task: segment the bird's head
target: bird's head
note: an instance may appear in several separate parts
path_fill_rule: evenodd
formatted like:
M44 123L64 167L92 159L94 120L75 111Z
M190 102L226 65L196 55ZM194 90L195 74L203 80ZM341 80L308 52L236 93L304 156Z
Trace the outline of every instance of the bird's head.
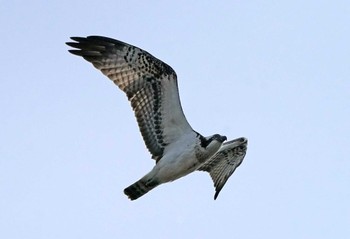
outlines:
M227 140L226 136L222 136L218 134L214 134L214 135L206 137L200 136L200 145L199 150L197 153L197 158L200 162L202 161L204 162L205 161L214 155L220 148L225 140Z
M227 138L226 136L222 136L218 134L214 134L214 135L206 137L205 138L205 147L207 151L212 152L217 152L223 143L223 142L227 140Z
M226 138L228 137L217 134L214 134L214 135L206 137L205 138L209 143L210 145L210 142L216 141L222 143L228 139Z

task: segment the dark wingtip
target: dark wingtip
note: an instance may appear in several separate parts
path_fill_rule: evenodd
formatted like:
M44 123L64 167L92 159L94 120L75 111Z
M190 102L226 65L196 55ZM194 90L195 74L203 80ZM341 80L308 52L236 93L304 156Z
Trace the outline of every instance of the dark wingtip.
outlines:
M87 60L91 62L92 58L101 56L102 52L104 52L106 49L105 45L100 45L96 40L92 40L89 38L96 39L93 37L86 37L88 38L80 37L71 37L71 39L75 42L66 42L65 44L73 48L68 50L71 54L84 57Z
M79 37L70 37L71 41L72 40L76 42L67 42L65 43L66 45L74 47L75 44L76 46L77 42L80 42L84 40L85 39L87 38Z
M72 54L80 56L81 55L80 52L82 51L78 50L68 50L68 52L70 52Z
M214 196L214 200L216 200L218 196L220 191L216 191L215 195Z
M65 44L71 47L75 48L79 48L79 42L83 39L85 38L79 37L70 37L71 41L72 40L76 42L65 42ZM76 55L81 56L81 50L74 49L71 49L67 51L70 52L72 54Z
M79 42L77 41L80 41L86 39L85 37L70 37L71 40Z
M216 191L214 196L214 200L216 200L219 194L223 187L223 185L221 186L216 186L216 190L214 191Z

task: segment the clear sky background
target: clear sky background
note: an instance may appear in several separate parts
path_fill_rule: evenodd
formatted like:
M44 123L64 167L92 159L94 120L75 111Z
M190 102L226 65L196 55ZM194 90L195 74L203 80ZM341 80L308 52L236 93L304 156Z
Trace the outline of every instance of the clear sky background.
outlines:
M22 1L2 1L0 8L0 76L0 238L8 239L95 238L253 238L350 238L350 1L150 1ZM131 203L123 193L123 189L137 180L151 169L154 163L144 145L131 109L124 94L111 82L87 62L68 53L66 43L70 36L104 35L121 40L143 48L172 66L177 72L182 103L186 116L193 128L204 135L219 133L231 139L243 136L249 138L248 150L245 160L226 184L216 201L213 200L214 188L208 173L197 172L172 183L160 186L138 200Z

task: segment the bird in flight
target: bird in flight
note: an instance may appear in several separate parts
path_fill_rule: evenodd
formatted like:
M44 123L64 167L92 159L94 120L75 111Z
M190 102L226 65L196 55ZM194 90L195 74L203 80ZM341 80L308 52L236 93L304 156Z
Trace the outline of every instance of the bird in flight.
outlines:
M135 183L124 189L124 193L132 200L137 199L159 185L176 180L197 170L209 172L216 190L214 197L215 200L229 178L244 159L247 148L247 139L243 137L226 142L226 136L216 134L206 137L192 129L185 117L180 103L176 73L170 66L141 49L118 40L100 36L89 36L85 37L71 37L72 42L65 43L75 49L70 49L69 52L84 58L116 84L126 95L132 106L144 142L156 163L152 170Z

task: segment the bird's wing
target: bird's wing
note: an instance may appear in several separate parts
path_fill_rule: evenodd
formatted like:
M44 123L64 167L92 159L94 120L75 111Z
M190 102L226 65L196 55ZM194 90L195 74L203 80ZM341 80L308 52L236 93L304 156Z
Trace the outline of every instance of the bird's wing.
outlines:
M215 200L230 176L232 175L235 170L242 162L246 154L247 146L247 138L237 138L239 139L232 140L224 143L223 145L217 153L201 166L198 170L205 171L209 172L214 184L216 191L214 196Z
M163 155L164 149L167 145L173 142L182 135L193 130L187 121L182 110L179 97L176 73L170 66L156 58L147 52L139 48L114 39L98 36L89 36L85 38L81 37L72 37L73 42L65 43L75 49L68 50L71 53L80 56L91 63L118 86L121 90L125 92L130 102L135 114L142 135L145 143L153 158L158 162Z

